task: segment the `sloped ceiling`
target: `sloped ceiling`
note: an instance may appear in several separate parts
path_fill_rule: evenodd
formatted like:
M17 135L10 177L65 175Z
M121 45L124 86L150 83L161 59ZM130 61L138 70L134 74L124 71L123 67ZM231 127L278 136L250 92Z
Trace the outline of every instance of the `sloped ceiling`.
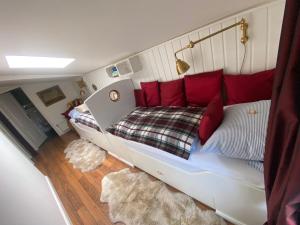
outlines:
M179 35L197 28L219 19L269 1L264 0L147 0L32 0L0 0L0 80L9 77L18 79L22 76L37 75L49 78L53 75L58 76L72 76L82 74L108 64L132 54L146 49ZM77 60L64 69L9 69L5 59L5 55L20 55L75 58Z

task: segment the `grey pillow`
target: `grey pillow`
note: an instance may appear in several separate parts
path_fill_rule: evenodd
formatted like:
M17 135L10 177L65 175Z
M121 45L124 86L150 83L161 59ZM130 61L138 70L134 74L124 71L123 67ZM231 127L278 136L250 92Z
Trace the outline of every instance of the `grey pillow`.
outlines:
M263 161L265 144L266 134L270 105L271 100L264 100L255 102L238 104L224 107L224 118L222 123L205 144L201 147L201 151L214 152L233 158Z

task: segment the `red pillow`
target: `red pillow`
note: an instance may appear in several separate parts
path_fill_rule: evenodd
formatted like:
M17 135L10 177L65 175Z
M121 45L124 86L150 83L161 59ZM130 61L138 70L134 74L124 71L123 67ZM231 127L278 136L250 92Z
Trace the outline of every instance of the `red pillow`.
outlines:
M183 107L186 105L184 91L184 86L183 79L179 79L177 80L170 81L164 82L160 82L160 89L161 105L164 106L174 106Z
M217 95L209 104L200 122L199 131L199 138L202 145L206 144L205 143L218 127L221 123L223 119L224 112L223 111L223 103L221 95Z
M153 81L151 82L141 82L141 87L145 94L146 99L146 103L148 107L160 106L160 97L159 86L159 82L157 81Z
M224 75L224 81L227 94L227 103L228 105L248 102L252 102L262 100L271 99L272 93L272 89L274 77L275 69L260 72L250 75Z
M136 107L147 107L145 96L144 91L140 89L135 89L134 92L135 99L136 103Z
M217 95L221 95L221 89L223 70L220 70L216 71L201 73L194 75L189 75L184 77L185 89L186 97L188 105L193 106L203 106L201 107L207 106L212 99Z
M72 109L74 109L74 107L70 107L70 108L65 111L66 112L61 113L61 115L62 115L68 120L72 118L70 117L69 114Z

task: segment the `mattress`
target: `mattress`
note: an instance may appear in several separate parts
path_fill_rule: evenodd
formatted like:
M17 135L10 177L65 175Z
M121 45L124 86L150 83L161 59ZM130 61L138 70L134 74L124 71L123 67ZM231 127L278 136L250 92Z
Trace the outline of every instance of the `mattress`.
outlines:
M237 180L247 185L260 189L264 189L264 177L262 173L248 165L248 161L244 160L229 158L215 153L211 153L201 152L198 137L193 142L190 156L188 160L183 159L169 153L150 146L121 138L127 146L132 148L143 153L172 165L185 171L191 173L204 170L215 174Z
M94 117L93 117L89 111L83 112L85 113L79 112L75 109L74 109L70 111L69 115L74 122L77 123L87 126L96 130L100 132L101 132L100 128L97 122Z

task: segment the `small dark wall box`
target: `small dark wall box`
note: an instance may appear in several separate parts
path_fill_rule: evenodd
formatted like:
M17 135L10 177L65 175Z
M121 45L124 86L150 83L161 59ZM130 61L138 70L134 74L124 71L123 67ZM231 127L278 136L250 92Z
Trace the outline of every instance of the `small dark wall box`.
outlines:
M41 91L37 92L37 94L41 100L47 107L61 100L66 98L60 87L57 85L54 86Z

